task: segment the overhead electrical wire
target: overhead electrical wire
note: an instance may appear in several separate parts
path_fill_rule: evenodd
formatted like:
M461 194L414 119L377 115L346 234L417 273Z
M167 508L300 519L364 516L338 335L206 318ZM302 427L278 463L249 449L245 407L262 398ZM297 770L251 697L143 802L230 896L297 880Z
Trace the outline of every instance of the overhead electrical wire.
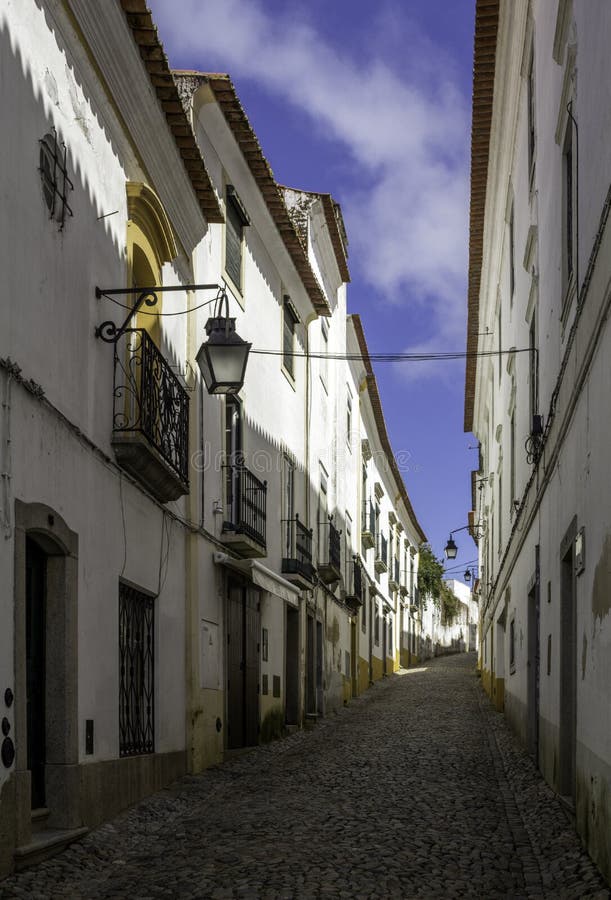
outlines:
M376 362L392 362L449 361L479 357L489 357L521 353L529 353L536 352L536 348L513 348L506 350L494 350L469 352L465 351L444 351L429 353L411 353L405 352L369 353L369 360ZM252 348L250 353L260 355L312 359L326 359L334 361L362 361L362 354L358 353L352 354L347 353L287 352L283 350L271 350ZM138 308L138 315L145 315L155 317L168 317L185 315L212 304L218 300L218 295L211 299L188 309L171 312L148 311L142 308ZM119 301L106 292L100 290L100 296L125 309L132 310L133 306Z

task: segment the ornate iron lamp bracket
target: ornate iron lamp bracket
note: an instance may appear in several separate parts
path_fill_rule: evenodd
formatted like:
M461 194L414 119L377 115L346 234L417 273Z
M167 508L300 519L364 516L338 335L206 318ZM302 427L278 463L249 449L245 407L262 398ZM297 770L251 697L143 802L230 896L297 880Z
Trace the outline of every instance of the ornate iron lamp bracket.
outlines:
M103 321L95 330L95 336L109 343L116 343L119 339L129 328L131 321L144 304L149 307L155 306L158 301L158 293L178 291L215 290L221 294L225 289L214 282L214 284L195 284L164 286L159 286L113 289L102 289L96 286L95 293L96 298L118 296L132 296L137 295L137 299L133 307L129 311L122 325L118 327L112 320Z

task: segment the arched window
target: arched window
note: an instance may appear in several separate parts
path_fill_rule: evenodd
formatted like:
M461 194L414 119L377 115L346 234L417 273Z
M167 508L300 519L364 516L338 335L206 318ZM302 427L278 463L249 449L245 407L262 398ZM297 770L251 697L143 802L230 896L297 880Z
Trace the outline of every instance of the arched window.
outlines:
M127 244L128 286L133 287L150 287L162 284L162 268L164 263L172 261L178 254L176 244L171 226L164 209L157 195L147 186L141 183L129 182L127 186L128 219L127 228ZM158 346L160 345L161 331L159 316L149 314L153 312L162 313L162 294L158 294L158 302L154 308L145 307L136 317L135 327L145 329Z

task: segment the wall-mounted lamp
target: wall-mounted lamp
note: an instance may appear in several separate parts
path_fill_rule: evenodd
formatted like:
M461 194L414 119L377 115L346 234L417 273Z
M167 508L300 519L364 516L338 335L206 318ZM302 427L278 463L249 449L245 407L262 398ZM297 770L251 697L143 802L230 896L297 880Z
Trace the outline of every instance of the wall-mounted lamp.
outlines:
M447 559L455 559L458 551L457 545L453 539L453 534L463 530L469 530L474 540L479 540L483 527L478 524L464 526L453 530L450 533L448 541L444 549L445 555Z
M197 354L196 359L209 394L236 394L243 386L248 355L252 345L241 338L235 330L235 318L229 317L229 306L227 294L224 290L217 300L214 316L208 319L205 327L208 340L203 342ZM225 304L225 316L221 315L223 303Z

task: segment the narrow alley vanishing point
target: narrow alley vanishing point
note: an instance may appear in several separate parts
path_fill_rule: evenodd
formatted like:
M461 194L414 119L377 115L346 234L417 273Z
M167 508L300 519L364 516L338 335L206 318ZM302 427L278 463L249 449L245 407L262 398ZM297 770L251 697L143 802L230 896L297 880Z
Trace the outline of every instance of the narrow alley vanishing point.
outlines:
M483 694L475 674L475 653L435 659L424 668L405 671L380 683L312 731L302 731L194 777L185 778L98 829L59 857L5 881L0 889L2 900L20 897L104 898L355 897L439 898L498 897L608 898L611 894L585 852L563 808Z

